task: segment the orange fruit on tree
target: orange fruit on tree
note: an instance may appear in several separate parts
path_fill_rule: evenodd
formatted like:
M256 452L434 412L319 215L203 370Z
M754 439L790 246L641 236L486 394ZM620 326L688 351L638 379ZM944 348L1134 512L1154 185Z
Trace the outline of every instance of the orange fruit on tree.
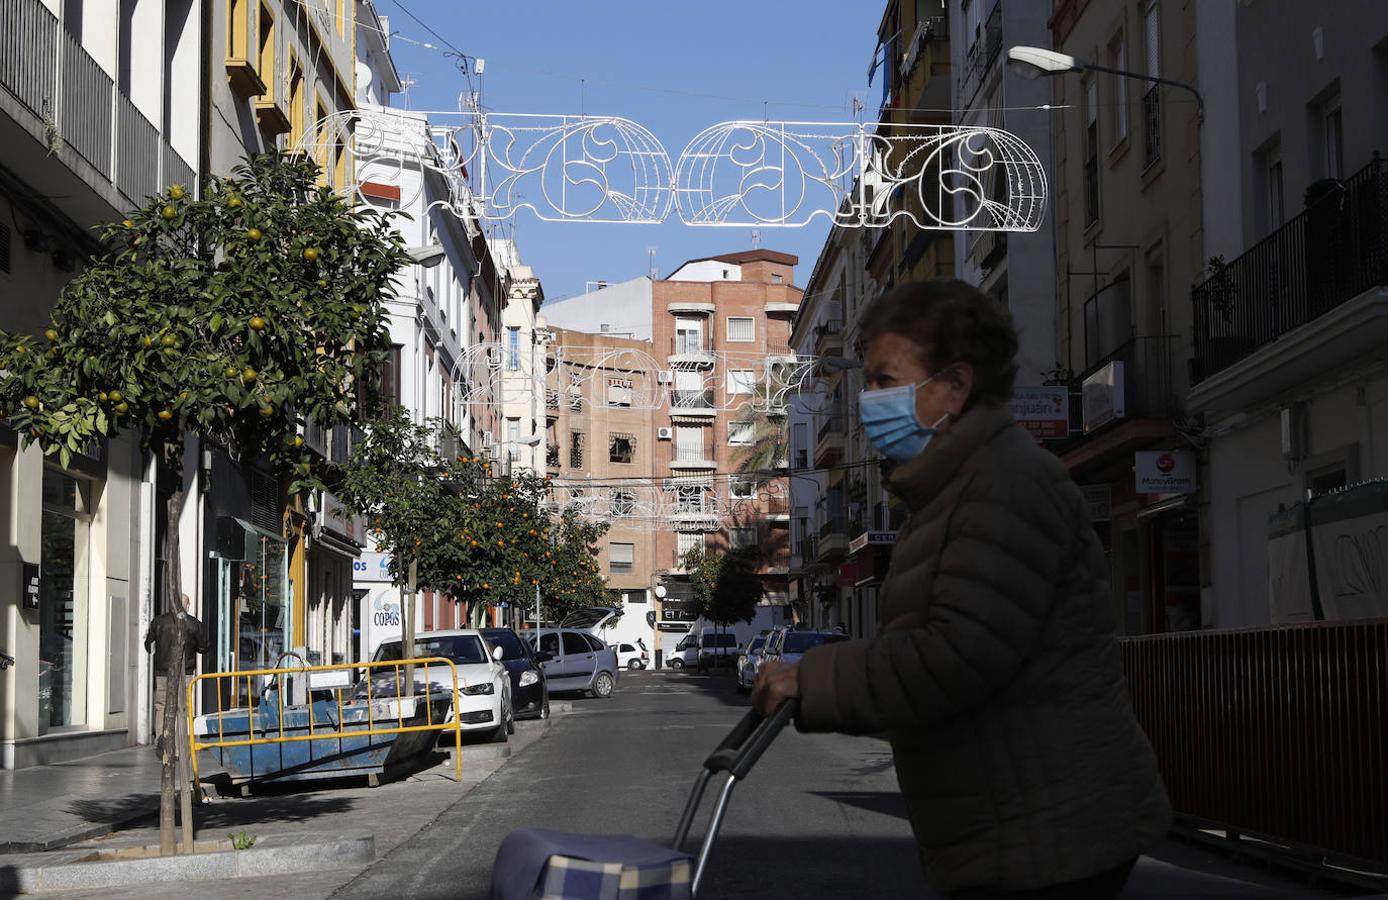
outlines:
M320 252L317 247L307 247L303 252L303 258L309 262L315 262L319 258Z
M251 329L258 332L263 330L267 327L267 322L262 316L254 316L249 320L248 324Z
M51 342L57 340L59 336L57 331L52 328L47 328L44 333L46 339Z
M169 196L176 201L183 199L185 195L185 190L182 184L173 184L169 190Z
M241 376L242 380L247 384L252 384L258 379L258 373L252 368L248 367L242 371Z
M227 203L228 207L233 208L239 208L242 204L242 199L235 195L228 196Z
M268 418L274 415L274 408L272 404L268 404L261 407L259 412L262 417Z
M177 337L167 334L161 338L161 345L167 348L171 348L177 346Z
M173 413L169 410L165 409L160 411L156 414L158 419L163 422L170 422L174 417Z
M135 225L134 221L126 217L122 222L123 227L129 229L134 227Z
M170 220L177 216L177 209L171 205L165 204L160 210L161 217L166 220Z
M146 335L141 338L141 346L147 349L152 347L153 343L152 339Z
M40 401L38 397L33 395L27 395L22 402L25 407L31 410L36 410L40 405Z
M116 404L114 408L115 413L119 415L125 415L129 410L129 403L121 402Z
M119 389L109 391L108 397L112 402L119 403L123 400L123 394Z
M247 239L253 242L256 242L260 240L262 236L261 230L253 227L247 230L246 235Z

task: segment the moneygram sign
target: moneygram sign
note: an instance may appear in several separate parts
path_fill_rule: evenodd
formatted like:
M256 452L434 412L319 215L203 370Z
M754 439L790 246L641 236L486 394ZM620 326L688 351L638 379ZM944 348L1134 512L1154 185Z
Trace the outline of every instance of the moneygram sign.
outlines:
M1196 463L1194 454L1187 451L1142 451L1135 454L1136 492L1140 494L1159 494L1192 493L1196 491Z
M1069 435L1069 397L1068 388L1061 386L1045 387L1016 387L1011 405L1011 411L1014 419L1039 440L1062 439Z

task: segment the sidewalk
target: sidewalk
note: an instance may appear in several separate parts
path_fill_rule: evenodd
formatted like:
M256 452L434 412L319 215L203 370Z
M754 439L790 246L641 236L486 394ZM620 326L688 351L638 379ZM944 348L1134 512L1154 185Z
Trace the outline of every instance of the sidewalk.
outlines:
M0 846L0 853L30 852L55 849L105 834L122 825L158 810L160 763L151 747L131 747L72 762L0 772Z

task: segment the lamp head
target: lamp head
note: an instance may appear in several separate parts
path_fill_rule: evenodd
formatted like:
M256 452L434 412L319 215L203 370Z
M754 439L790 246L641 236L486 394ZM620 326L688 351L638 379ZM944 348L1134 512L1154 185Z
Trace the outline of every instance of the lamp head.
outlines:
M1010 47L1007 54L1008 66L1013 72L1030 79L1035 79L1044 75L1054 75L1068 72L1084 70L1084 65L1071 55L1043 48L1024 46Z

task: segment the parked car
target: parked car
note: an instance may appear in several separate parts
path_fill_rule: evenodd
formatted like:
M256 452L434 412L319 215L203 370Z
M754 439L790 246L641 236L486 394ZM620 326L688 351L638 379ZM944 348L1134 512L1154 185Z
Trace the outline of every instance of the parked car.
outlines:
M792 663L798 662L805 652L816 646L849 640L848 635L838 632L801 630L785 627L774 630L766 645L759 666L771 661L776 661Z
M610 697L617 685L618 664L616 651L591 634L573 629L561 629L553 631L546 630L539 633L537 648L540 652L536 655L545 673L549 692L584 691L603 699ZM530 640L535 643L536 638L531 635Z
M757 667L762 657L768 635L759 635L750 639L740 650L737 661L736 678L737 687L741 691L750 691L755 678Z
M464 732L485 732L489 741L503 744L514 731L514 708L512 704L511 680L501 660L504 651L491 645L478 630L466 629L427 632L417 635L414 642L414 658L440 657L453 661L457 674L457 689L449 722L456 715ZM453 674L449 667L438 664L415 669L416 686L428 684L447 690L453 690ZM371 694L376 697L394 697L397 690L396 673L394 667L374 667L371 671ZM402 660L402 642L390 639L379 646L372 661Z
M501 662L509 674L514 714L516 718L532 718L547 719L549 715L549 704L545 672L531 645L510 628L490 628L481 630L482 634L493 647L499 647L502 652Z
M619 643L615 648L618 659L618 666L634 671L646 669L649 664L649 654L643 640L638 639L635 644L629 643Z
M697 665L700 671L715 667L728 666L735 662L738 650L737 634L727 629L715 627L702 628L699 634L699 650L697 658Z

